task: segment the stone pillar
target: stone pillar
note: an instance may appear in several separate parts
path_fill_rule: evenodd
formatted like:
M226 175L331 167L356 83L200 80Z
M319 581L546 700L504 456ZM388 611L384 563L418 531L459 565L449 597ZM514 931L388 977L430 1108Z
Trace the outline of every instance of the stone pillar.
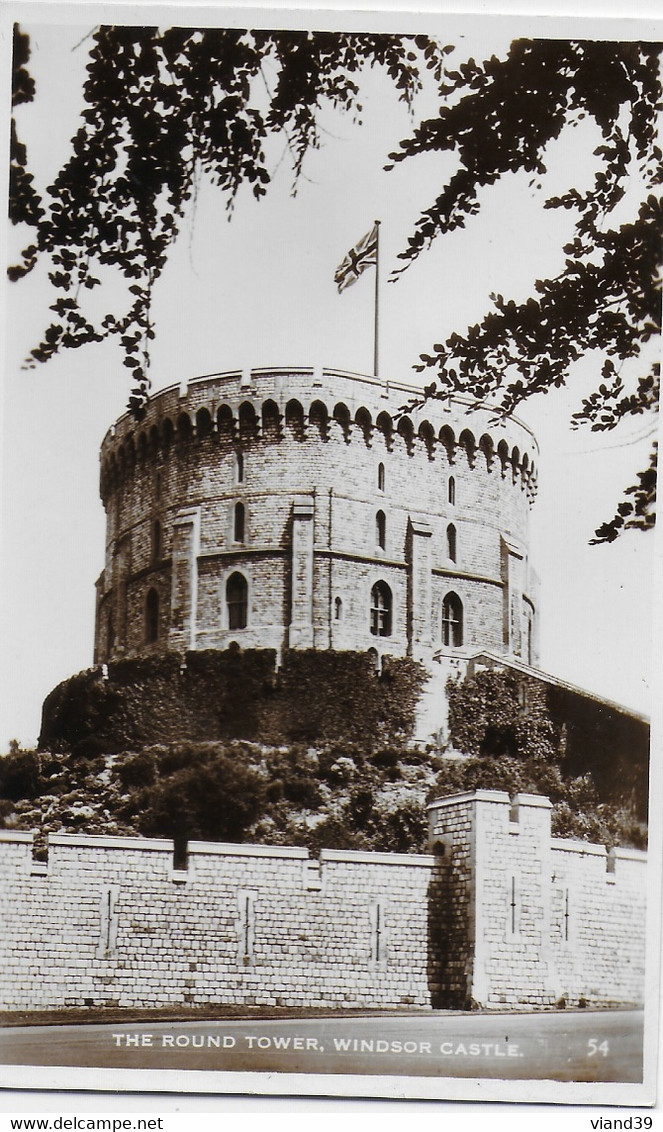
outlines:
M408 652L417 660L430 660L432 609L431 535L431 529L428 523L409 517L409 588L410 606L408 622Z
M501 567L503 586L503 644L510 655L523 656L526 661L523 627L523 596L525 585L525 560L523 551L514 542L501 537Z
M291 615L288 642L290 648L308 649L313 647L313 562L315 501L313 496L295 497L293 507L292 524L291 595Z
M477 1005L496 1008L505 1005L547 1005L554 1002L553 973L550 962L550 904L551 874L550 801L537 795L519 795L512 799L502 791L480 790L473 793L437 800L429 805L430 833L433 850L446 861L448 914L445 925L447 962L442 986L449 1006Z
M176 515L173 526L172 553L171 614L169 636L169 647L183 651L196 648L197 593L197 557L199 552L200 534L200 508L181 509Z

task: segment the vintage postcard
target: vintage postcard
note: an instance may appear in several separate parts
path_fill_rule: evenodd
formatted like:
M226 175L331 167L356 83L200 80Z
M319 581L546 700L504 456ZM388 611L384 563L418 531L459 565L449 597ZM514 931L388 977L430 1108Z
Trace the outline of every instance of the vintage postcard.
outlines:
M3 663L0 750L0 1084L3 1088L654 1105L659 1025L661 830L647 820L660 795L656 652L661 626L654 520L660 337L661 22L270 8L12 3L3 6L6 116L12 118L6 241L2 545Z

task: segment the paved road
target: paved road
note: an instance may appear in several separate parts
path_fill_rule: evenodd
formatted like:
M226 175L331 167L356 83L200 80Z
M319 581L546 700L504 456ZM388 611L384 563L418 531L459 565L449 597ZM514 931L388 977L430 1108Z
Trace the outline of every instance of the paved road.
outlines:
M641 1082L642 1078L643 1016L641 1011L571 1011L540 1014L424 1014L337 1018L165 1023L121 1025L32 1026L0 1029L0 1062L6 1064L119 1068L371 1074L571 1081Z

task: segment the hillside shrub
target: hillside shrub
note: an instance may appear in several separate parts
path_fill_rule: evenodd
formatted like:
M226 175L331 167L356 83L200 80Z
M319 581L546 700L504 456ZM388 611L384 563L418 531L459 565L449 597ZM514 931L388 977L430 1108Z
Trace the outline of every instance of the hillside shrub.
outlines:
M240 842L249 826L258 819L264 810L265 802L264 782L256 772L237 761L217 753L198 759L195 763L166 774L144 790L142 797L142 813L138 822L139 831L144 835L171 838L179 842L193 839L219 841Z
M23 799L33 799L39 795L43 786L43 781L40 769L40 760L34 751L23 751L19 750L0 758L0 797L14 802Z

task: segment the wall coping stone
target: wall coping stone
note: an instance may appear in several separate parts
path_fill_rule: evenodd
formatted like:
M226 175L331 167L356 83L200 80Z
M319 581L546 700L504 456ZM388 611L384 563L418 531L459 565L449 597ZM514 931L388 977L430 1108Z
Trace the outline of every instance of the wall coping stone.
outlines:
M154 852L173 853L173 841L166 839L153 839L124 836L113 836L58 833L49 834L48 840L49 846L58 845L70 847L89 847L111 849L127 849Z
M499 803L506 805L510 805L510 800L509 796L506 792L502 791L483 789L460 793L437 799L426 805L429 811L439 808L465 803L469 801L483 801Z
M483 789L479 790L451 795L443 798L437 799L427 805L427 810L431 811L446 806L473 801L497 803L511 806L512 800L506 791ZM540 795L522 793L514 796L513 801L519 806L552 810L552 804L548 798Z
M520 793L515 795L514 801L521 806L533 808L541 808L553 810L552 802L546 797L541 795L526 793Z
M199 841L192 841L188 843L187 850L188 855L205 855L253 857L273 857L277 858L310 859L309 851L303 847L259 845L251 844L203 842Z
M369 863L403 866L409 866L429 868L433 867L440 859L433 855L393 853L352 850L321 849L320 854L320 862L339 862L364 864Z
M606 858L608 854L605 846L594 843L581 840L575 840L553 837L551 840L551 848L555 850L599 856Z
M615 846L612 852L616 859L621 859L647 862L647 851L629 847Z
M26 843L32 843L34 835L33 831L4 830L0 830L0 841L7 842Z

